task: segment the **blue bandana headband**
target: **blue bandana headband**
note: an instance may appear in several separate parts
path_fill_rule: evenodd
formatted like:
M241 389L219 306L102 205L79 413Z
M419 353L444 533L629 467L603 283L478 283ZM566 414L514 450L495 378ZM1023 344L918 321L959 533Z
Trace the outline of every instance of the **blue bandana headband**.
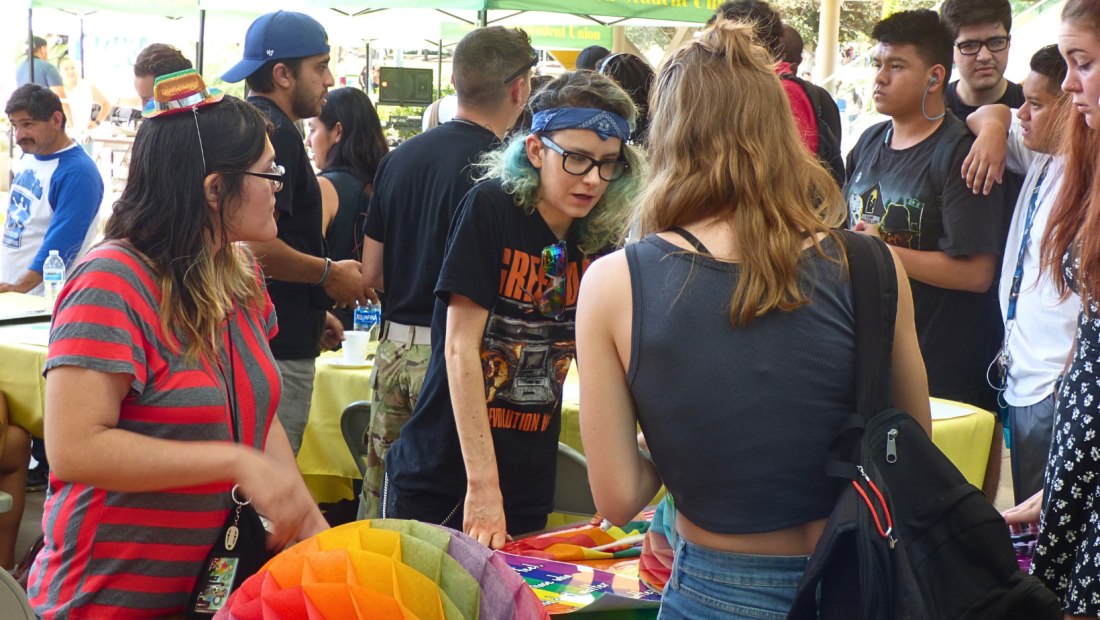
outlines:
M625 143L630 139L630 127L628 121L619 115L607 111L587 108L556 108L538 112L532 117L532 133L555 131L569 129L584 129L594 131L603 141L613 136Z

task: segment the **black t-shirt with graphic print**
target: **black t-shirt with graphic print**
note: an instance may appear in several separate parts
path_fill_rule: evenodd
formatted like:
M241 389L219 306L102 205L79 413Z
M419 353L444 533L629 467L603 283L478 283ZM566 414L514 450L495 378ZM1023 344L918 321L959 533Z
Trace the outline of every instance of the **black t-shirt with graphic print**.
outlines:
M488 411L505 512L519 515L543 515L552 512L561 414L562 385L575 354L574 318L580 278L591 261L578 250L575 223L567 238L567 264L564 288L566 311L561 322L540 313L537 301L548 282L541 267L543 249L559 241L538 212L527 215L495 179L478 184L464 198L449 233L446 253L436 290L437 297L432 322L432 354L419 398L411 417L386 455L386 470L395 496L411 495L458 503L465 495L467 482L449 389L445 355L447 310L451 293L462 295L489 311L481 349Z
M992 254L999 256L1002 250L1002 188L998 184L989 195L974 195L958 172L975 139L969 133L959 141L941 187L934 187L931 172L934 151L951 123L962 123L949 113L936 131L919 144L899 151L886 144L890 132L882 129L889 124L869 128L862 142L848 155L849 179L843 191L849 207L849 225L860 219L879 226L884 241L897 247L930 252L941 251L952 257ZM1000 345L1003 329L996 300L996 285L983 293L944 289L911 279L917 334L927 371L930 395L995 409L995 395L986 379L986 371Z

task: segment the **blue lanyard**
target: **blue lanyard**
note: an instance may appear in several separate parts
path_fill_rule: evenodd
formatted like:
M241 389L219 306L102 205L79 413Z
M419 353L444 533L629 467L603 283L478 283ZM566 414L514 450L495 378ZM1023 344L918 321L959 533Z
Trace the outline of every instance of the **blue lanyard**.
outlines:
M1031 196L1021 237L1021 243L1009 295L1007 315L1007 321L1015 321L1016 306L1022 282L1024 256L1029 240L1035 214L1037 210L1039 192L1049 167L1049 160L1044 167L1036 183Z

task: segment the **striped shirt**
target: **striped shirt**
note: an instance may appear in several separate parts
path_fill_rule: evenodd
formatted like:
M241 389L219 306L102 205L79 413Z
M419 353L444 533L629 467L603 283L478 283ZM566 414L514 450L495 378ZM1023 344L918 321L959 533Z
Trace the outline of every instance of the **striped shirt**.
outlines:
M233 481L147 493L122 493L64 481L51 474L44 511L45 546L33 565L27 591L32 607L43 620L95 618L146 619L182 612L204 562L229 514ZM117 428L151 437L180 441L231 441L225 382L216 364L187 362L167 344L179 341L162 330L159 318L160 290L154 273L129 246L114 241L95 248L74 270L57 301L46 370L67 365L111 373L124 373L132 377L131 391L122 402ZM229 372L228 339L219 348L222 366L234 384L239 405L242 442L261 451L280 396L280 376L267 344L276 331L276 314L265 290L263 311L243 310L233 313L233 373Z

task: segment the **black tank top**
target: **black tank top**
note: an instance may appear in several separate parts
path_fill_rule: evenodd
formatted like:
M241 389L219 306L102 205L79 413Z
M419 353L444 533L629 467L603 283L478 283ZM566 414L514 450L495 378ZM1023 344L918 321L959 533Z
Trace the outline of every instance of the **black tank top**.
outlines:
M362 232L369 196L364 193L365 184L359 177L345 169L337 168L323 171L319 176L326 178L331 182L338 195L338 209L327 230L326 237L330 257L333 261L352 260L360 260L359 249L363 236Z
M803 251L800 266L803 290L813 302L790 312L771 311L747 326L733 327L730 323L731 298L739 276L739 266L683 250L653 234L626 248L632 286L633 314L631 356L627 379L653 460L679 511L698 527L720 534L748 534L774 531L828 517L843 486L835 479L827 479L823 472L827 448L846 419L855 411L855 334L853 300L845 266L821 257L814 248ZM842 258L844 250L829 238L821 244L829 257Z

